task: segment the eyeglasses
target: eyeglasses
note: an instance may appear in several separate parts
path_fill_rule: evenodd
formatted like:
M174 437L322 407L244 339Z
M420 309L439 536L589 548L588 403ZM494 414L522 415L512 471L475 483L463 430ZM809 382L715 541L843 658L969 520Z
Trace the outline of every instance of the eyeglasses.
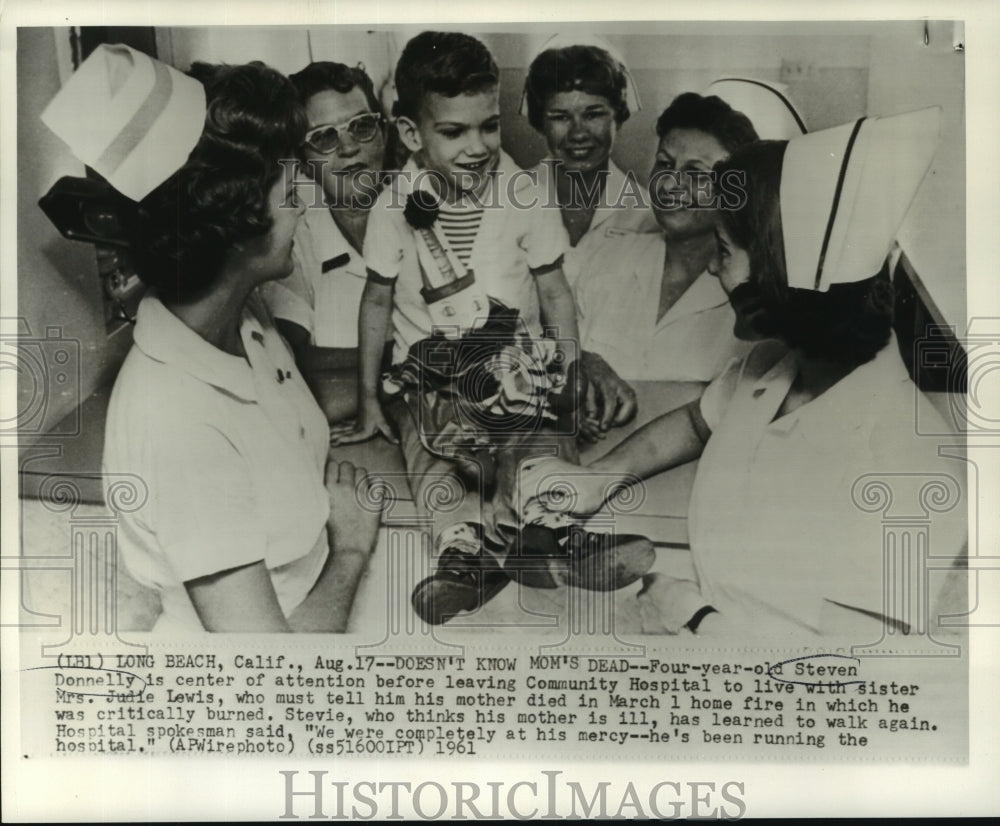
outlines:
M349 135L355 142L366 143L374 139L383 121L382 115L374 113L363 113L342 124L336 126L327 124L315 127L306 134L304 143L316 151L325 154L334 153L341 145L344 134Z

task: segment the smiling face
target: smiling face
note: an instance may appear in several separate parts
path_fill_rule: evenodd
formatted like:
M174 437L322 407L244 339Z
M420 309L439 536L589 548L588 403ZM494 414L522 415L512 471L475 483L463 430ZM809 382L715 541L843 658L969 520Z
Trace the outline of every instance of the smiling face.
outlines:
M544 132L550 156L563 162L563 168L569 171L589 172L606 166L614 141L617 129L613 110L607 98L581 91L568 91L554 93L548 100L544 110L543 121Z
M405 117L398 118L401 139L414 154L419 165L442 176L448 191L443 193L449 200L466 193L481 196L489 182L489 175L498 165L500 149L500 119L498 90L495 86L485 91L448 97L432 92L425 93L420 111L419 123Z
M385 140L381 128L376 130L371 140L362 142L354 138L347 126L353 118L371 112L366 96L360 88L355 87L346 94L330 89L311 95L305 106L310 131L322 126L332 126L337 128L339 144L335 150L328 154L320 152L306 144L302 148L307 170L323 188L326 202L331 205L351 203L355 196L371 193L375 188L377 172L382 169L385 149ZM358 203L371 202L372 198L358 198Z
M703 173L709 173L717 162L727 157L728 153L715 137L698 129L678 128L670 130L660 139L650 181L653 198L653 212L660 227L670 236L684 238L711 233L714 222L714 210L706 208L695 208L712 191L698 182L706 183L708 179Z

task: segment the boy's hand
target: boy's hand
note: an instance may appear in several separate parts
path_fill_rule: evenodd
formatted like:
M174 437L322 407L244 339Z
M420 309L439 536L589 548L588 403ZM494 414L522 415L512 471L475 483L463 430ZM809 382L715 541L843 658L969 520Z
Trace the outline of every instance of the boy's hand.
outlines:
M331 446L351 444L366 441L379 433L394 444L399 443L384 415L378 401L373 399L363 402L356 422L347 422L331 427L330 432L331 437L330 442Z
M327 463L325 481L330 500L330 514L328 524L332 534L332 554L357 553L367 557L374 549L386 500L380 491L372 491L369 487L371 481L367 471L348 462L337 462L331 458Z
M611 426L621 426L627 423L636 415L637 407L636 394L630 385L622 379L618 375L604 359L596 353L584 351L579 359L580 371L585 380L586 392L584 400L581 432L590 442L602 437Z

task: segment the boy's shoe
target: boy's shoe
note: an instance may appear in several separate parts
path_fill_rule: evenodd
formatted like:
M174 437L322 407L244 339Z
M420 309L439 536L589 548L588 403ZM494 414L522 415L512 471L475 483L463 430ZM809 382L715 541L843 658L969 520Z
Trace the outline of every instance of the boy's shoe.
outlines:
M644 536L625 534L602 534L589 532L576 525L554 528L530 524L521 530L520 555L509 554L505 562L505 569L510 577L529 587L548 588L569 585L589 590L610 591L625 587L637 581L650 570L655 560L655 550L651 541Z
M626 587L637 581L652 568L655 561L655 550L652 542L646 536L625 534L603 534L588 532L577 526L570 526L567 542L571 549L570 563L565 573L566 584L589 590L610 591Z
M504 562L504 569L509 577L528 587L550 589L557 588L562 583L555 575L555 570L560 567L567 568L570 558L569 546L565 542L560 543L559 534L565 532L565 528L552 528L536 524L530 524L521 528L519 538L515 539Z
M436 572L419 583L412 593L411 602L416 613L428 624L440 625L462 612L472 612L488 602L509 583L510 579L491 553L484 551L474 554L449 547L439 558Z

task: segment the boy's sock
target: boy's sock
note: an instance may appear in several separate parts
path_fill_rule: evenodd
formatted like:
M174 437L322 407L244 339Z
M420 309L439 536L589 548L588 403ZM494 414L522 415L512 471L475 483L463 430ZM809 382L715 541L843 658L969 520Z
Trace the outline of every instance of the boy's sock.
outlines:
M461 522L445 528L439 532L436 538L434 552L434 557L439 558L447 549L475 556L479 554L483 546L484 527L481 523L469 522Z

